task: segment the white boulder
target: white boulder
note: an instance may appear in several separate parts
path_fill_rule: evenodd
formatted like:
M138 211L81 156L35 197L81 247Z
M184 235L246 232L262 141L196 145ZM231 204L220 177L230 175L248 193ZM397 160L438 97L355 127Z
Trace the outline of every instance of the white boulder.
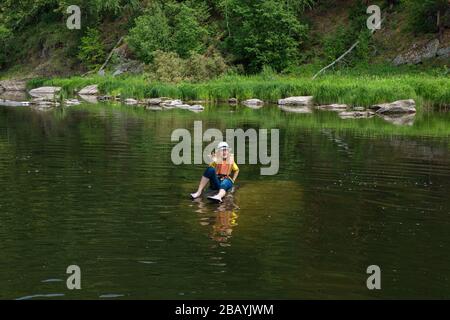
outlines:
M99 93L98 85L89 85L82 89L77 93L80 95L98 95Z
M264 105L264 102L262 100L258 99L249 99L242 102L243 105L251 107L260 106L260 107Z
M30 90L29 93L32 97L38 97L36 98L45 97L52 98L56 94L60 92L61 91L61 87L58 87L49 86L45 87L41 87Z
M377 114L405 114L416 113L416 104L414 100L413 99L410 99L406 100L401 100L390 103L380 104L371 106L370 108L371 110L375 110Z
M293 106L311 106L313 103L313 97L311 96L298 96L296 97L289 97L284 99L280 99L278 102L278 105Z

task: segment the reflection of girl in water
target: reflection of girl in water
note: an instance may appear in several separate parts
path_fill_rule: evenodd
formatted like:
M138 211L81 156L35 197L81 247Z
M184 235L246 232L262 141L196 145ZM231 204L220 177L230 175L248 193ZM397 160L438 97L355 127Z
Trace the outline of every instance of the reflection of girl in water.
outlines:
M198 210L195 211L200 214L200 224L204 226L211 226L210 237L213 240L217 242L222 246L228 246L228 241L232 236L232 232L234 227L238 225L237 221L238 217L239 217L237 213L239 208L231 199L218 206L217 210L212 212L205 202L201 199L194 200L198 205ZM215 216L211 216L212 213Z
M215 224L213 225L211 238L216 241L222 244L228 242L232 235L233 227L237 226L237 222L238 216L234 211L224 211L218 213Z

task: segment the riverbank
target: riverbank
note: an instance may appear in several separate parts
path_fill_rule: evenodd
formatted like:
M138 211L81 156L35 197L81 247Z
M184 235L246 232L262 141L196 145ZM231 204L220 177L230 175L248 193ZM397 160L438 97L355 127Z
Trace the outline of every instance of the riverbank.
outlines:
M375 104L407 99L414 99L418 104L419 108L423 106L432 107L444 107L450 105L450 78L446 76L434 76L427 74L406 74L378 76L362 75L364 76L329 74L313 81L310 76L285 76L272 74L268 75L261 74L253 76L225 76L211 81L195 83L188 82L174 83L164 83L148 81L144 76L124 77L98 76L45 79L34 79L27 82L28 89L44 86L53 86L62 87L62 93L67 96L74 94L86 86L97 84L101 94L136 99L165 97L178 98L186 101L197 100L203 100L211 102L227 101L232 98L240 100L255 98L270 102L275 102L279 99L291 96L313 96L315 104L326 104L339 103L365 107Z

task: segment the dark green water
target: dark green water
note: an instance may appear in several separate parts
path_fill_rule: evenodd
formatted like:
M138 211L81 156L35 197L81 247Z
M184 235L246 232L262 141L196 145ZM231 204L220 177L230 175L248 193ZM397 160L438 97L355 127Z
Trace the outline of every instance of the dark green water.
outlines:
M208 108L202 115L179 110L153 112L131 107L86 105L62 110L39 112L24 108L0 108L0 298L9 299L41 297L94 299L111 297L120 299L325 298L450 298L450 177L449 116L444 114L421 114L412 127L395 126L380 119L342 121L334 114L295 115L282 113L276 108L266 107L260 110L222 108ZM172 165L170 135L175 128L193 129L194 120L202 120L205 128L280 128L280 173L272 177L259 176L259 165L242 165L237 192L220 207L203 201L191 202L186 195L194 191L204 166ZM378 264L382 270L382 291L372 292L366 288L366 267ZM70 292L66 287L66 268L73 264L81 266L82 290Z

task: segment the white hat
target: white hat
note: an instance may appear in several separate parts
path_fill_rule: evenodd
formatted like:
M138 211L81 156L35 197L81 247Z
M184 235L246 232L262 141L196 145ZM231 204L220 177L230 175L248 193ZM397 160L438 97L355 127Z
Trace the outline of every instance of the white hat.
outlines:
M220 142L217 147L218 150L225 149L230 149L230 148L227 142Z

